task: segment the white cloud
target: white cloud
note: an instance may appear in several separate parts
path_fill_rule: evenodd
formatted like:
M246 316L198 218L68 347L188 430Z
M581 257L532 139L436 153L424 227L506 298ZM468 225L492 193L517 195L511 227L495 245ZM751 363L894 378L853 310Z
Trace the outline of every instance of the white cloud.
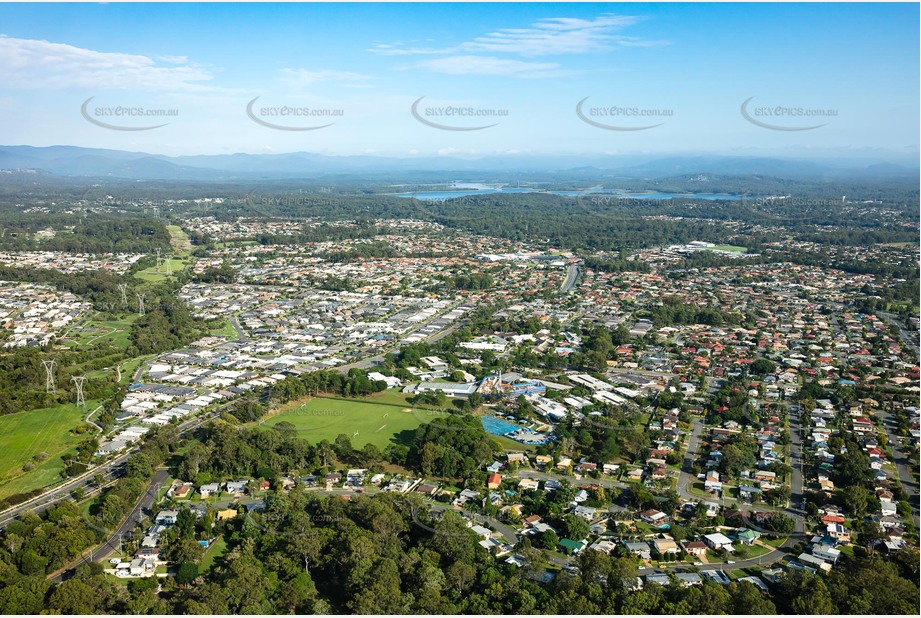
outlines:
M84 88L114 90L183 91L215 90L201 83L212 79L213 75L205 69L190 64L183 56L165 56L160 58L176 66L158 66L158 61L143 55L96 51L44 40L22 39L0 36L0 66L4 67L0 74L0 86L22 89L51 89Z
M564 17L542 19L525 28L504 28L446 48L407 46L401 43L379 44L368 50L379 55L391 56L452 54L485 52L492 53L506 53L524 56L532 56L585 53L612 49L617 47L662 45L662 41L651 41L621 35L617 32L640 21L637 16L604 15L593 19L568 18Z
M372 79L372 76L353 72L323 69L313 71L305 69L299 69L285 68L281 70L283 82L288 85L301 87L324 81L353 82L363 82Z
M420 68L439 73L457 75L480 75L511 76L529 78L540 78L557 77L570 73L560 68L559 63L548 63L530 62L485 56L463 55L421 61L406 68Z
M619 37L612 33L637 22L638 18L630 16L604 16L591 20L568 18L551 18L538 21L529 28L517 29L506 28L477 38L462 45L466 50L476 51L513 53L528 56L564 54L577 54L608 49L616 45Z

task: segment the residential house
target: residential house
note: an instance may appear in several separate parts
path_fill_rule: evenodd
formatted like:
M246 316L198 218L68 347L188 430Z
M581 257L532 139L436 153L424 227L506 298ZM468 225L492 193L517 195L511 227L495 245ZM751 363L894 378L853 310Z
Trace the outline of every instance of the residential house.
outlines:
M641 520L653 525L660 525L666 523L669 517L664 513L655 509L650 509L640 513Z
M653 540L653 546L658 553L662 555L669 554L676 554L680 552L677 544L673 539L665 537L661 537Z
M743 529L737 533L737 539L742 543L750 546L755 544L755 543L761 536L759 532L749 529Z
M697 557L705 557L707 553L707 546L704 542L698 541L686 541L684 544L684 549L689 555Z
M646 542L638 542L624 541L623 544L627 550L627 551L643 560L651 560L651 550L649 544Z
M155 522L160 525L167 526L171 526L175 524L178 516L178 511L172 510L164 510L159 512L155 518Z
M704 542L709 546L715 550L719 550L723 549L729 551L733 551L732 540L721 533L712 533L704 536Z
M211 483L200 486L199 491L202 499L206 499L213 495L219 494L220 488L219 483Z

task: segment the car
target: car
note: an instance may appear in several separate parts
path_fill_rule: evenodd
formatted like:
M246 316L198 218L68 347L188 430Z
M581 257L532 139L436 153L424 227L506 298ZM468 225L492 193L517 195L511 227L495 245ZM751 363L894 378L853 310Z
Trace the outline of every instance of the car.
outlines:
M696 566L702 566L703 563L699 561L693 563L695 567Z
M121 563L121 559L116 557L115 558L111 558L109 561L109 564L114 565L120 564Z
M735 564L735 561L733 560L727 560L726 563L729 564Z
M130 571L128 570L123 569L116 572L116 576L124 578L125 577L129 577L130 575Z

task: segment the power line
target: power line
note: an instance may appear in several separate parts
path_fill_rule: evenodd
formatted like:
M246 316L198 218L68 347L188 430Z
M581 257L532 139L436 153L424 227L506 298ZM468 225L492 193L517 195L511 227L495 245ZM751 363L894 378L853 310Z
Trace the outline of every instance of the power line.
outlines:
M54 381L54 376L53 371L55 363L55 360L43 360L42 362L46 371L46 393L56 394L56 389Z
M85 376L73 376L72 379L75 385L77 398L76 403L77 406L86 409L86 405L83 388L85 383L87 379Z

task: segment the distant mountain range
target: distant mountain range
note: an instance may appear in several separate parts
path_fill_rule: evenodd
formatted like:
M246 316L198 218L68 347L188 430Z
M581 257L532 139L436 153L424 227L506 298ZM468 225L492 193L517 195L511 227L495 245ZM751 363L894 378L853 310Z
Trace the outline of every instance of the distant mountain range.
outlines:
M546 172L554 177L583 178L603 176L640 179L696 174L746 175L753 174L795 179L827 180L848 179L918 178L918 159L874 158L803 159L739 156L695 155L664 157L660 155L575 156L521 155L486 156L481 158L435 157L394 158L369 156L330 156L311 153L168 156L137 152L64 146L37 147L27 146L0 146L0 170L34 170L66 177L153 180L234 181L311 178L339 175L425 174L442 173L505 175L519 173L529 176Z

